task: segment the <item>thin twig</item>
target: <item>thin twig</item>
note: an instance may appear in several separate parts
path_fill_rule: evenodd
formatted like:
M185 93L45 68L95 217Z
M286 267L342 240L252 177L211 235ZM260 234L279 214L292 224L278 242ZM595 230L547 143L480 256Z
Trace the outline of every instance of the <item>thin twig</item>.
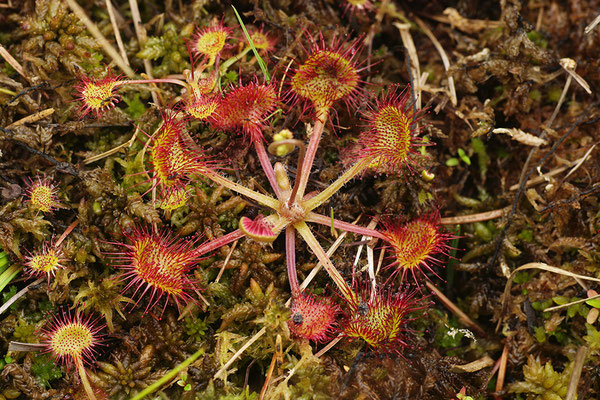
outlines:
M599 15L595 17L593 21L585 28L584 32L586 35L590 33L600 22L600 13Z
M217 283L219 282L228 263L236 247L239 240L235 240L237 241L234 241L229 252L226 257L220 270L215 280L216 284Z
M598 298L600 298L600 294L594 296L574 301L560 305L547 308L543 310L543 312L547 312L554 311L564 308L566 308L572 305L578 304L592 300Z
M496 393L500 392L503 388L505 378L506 374L506 369L508 357L508 343L505 343L502 354L499 361L499 367L497 380L495 389Z
M591 148L584 154L585 155L575 162L575 166L568 172L562 180L564 181L565 180L571 175L584 163L591 153L596 146L598 144L595 144L591 146Z
M67 227L63 233L55 243L54 246L57 247L61 245L62 243L66 238L73 230L79 223L79 219L76 219Z
M548 121L547 120L546 126L550 127L551 126L561 107L563 103L569 88L572 81L572 76L568 75L567 79L564 86L558 101L552 114Z
M440 224L445 225L467 224L470 223L481 222L499 218L503 216L510 207L503 207L505 208L484 212L475 214L465 215L453 217L446 217L440 219Z
M31 283L27 286L18 292L4 303L0 308L0 315L1 315L15 302L29 291L32 286L35 286L39 284L43 281L43 278L40 278L35 281Z
M429 290L431 290L450 311L457 316L462 323L481 336L486 336L485 331L480 327L466 314L461 310L450 300L436 287L430 282L426 280L425 284Z
M12 128L37 121L45 118L53 114L55 110L52 107L47 109L43 110L31 115L27 116L16 121L7 126L8 129Z
M29 79L25 74L23 68L19 62L10 54L6 48L4 48L0 43L0 56L6 60L12 68L24 78L29 81Z
M416 99L415 106L417 110L421 110L421 86L419 80L421 76L419 60L415 45L410 32L410 25L396 22L394 25L400 32L402 41L405 48L406 48L411 61L410 69L412 70L412 74L414 78L413 87Z
M123 70L128 77L132 78L135 74L132 68L128 65L125 62L118 52L108 41L100 31L96 25L96 24L91 21L81 6L74 0L65 0L71 9L83 23L91 34L99 43L112 60Z
M134 144L136 137L137 139L137 134L140 130L136 124L134 132L131 138L126 142L114 148L100 154L95 155L87 158L82 162L86 165L97 161L116 153L122 149L126 148L130 148Z
M588 83L576 72L576 68L577 64L574 59L566 58L559 59L559 63L568 74L573 77L573 78L587 93L591 95L592 93L591 89Z
M341 334L335 338L328 343L325 347L315 354L315 357L319 358L327 352L332 348L340 341L343 339L343 335Z
M238 358L255 342L263 335L267 332L267 327L265 326L260 330L245 343L218 371L214 374L213 379L219 379L221 376L233 363Z
M141 22L141 17L138 5L137 0L129 0L130 7L135 30L139 45L140 49L146 43L147 39L146 31ZM152 66L150 60L144 58L143 62L145 71L149 79L152 79ZM155 104L161 104L159 100L158 94L153 90L151 93L153 100Z
M113 6L111 0L106 0L106 5L115 37L119 50L124 61L129 67L130 64L127 55L118 26Z
M444 49L433 33L425 23L419 18L415 16L415 21L432 42L434 46L440 55L445 69L447 74L448 84L450 94L450 98L453 106L457 106L457 98L455 86L453 77L448 72L450 67L450 63L447 55Z
M568 390L565 400L575 400L577 393L578 382L579 383L583 367L589 350L587 346L580 346L577 351L572 372L569 383Z
M266 376L265 382L260 393L259 400L264 400L265 396L272 381L273 372L276 365L280 365L283 361L282 337L278 333L276 340L275 346L276 348L274 353L272 359L268 372Z

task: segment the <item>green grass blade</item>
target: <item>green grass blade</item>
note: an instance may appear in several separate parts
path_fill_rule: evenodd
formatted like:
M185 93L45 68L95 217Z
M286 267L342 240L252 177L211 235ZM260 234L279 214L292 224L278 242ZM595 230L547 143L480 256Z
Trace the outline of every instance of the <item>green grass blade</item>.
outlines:
M267 83L270 82L270 76L264 61L260 56L241 18L241 17L233 4L232 7L234 10L235 14L242 29L256 58L265 78Z
M15 278L22 269L20 265L17 264L13 264L0 275L0 292Z
M131 400L141 400L146 396L151 394L160 389L163 385L167 383L173 379L182 371L194 362L198 358L205 353L205 349L201 348L188 358L171 370L166 374L146 388L130 399Z

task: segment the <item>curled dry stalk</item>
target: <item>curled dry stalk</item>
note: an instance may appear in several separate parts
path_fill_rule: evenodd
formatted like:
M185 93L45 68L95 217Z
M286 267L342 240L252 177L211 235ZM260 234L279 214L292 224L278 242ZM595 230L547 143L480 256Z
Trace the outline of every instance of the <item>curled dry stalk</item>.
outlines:
M513 270L507 280L503 294L501 310L496 328L496 332L498 332L505 316L510 298L510 293L515 275L520 271L531 269L539 269L578 279L591 281L600 282L600 279L578 274L545 264L546 263L532 262L534 263L529 263Z

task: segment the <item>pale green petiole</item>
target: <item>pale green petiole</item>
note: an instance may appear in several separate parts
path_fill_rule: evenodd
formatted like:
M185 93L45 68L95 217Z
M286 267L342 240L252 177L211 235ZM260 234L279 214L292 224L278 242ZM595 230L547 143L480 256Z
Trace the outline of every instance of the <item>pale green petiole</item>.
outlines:
M268 196L262 194L231 181L215 172L208 170L202 174L216 183L226 187L231 190L243 195L249 198L254 200L263 205L276 210L279 208L280 202L272 197Z
M345 184L367 168L370 162L370 159L362 159L347 170L335 181L320 193L304 202L304 206L306 210L311 211L321 205L342 188Z
M315 254L325 269L340 291L341 294L349 300L351 300L351 289L340 273L335 267L330 259L324 250L318 242L304 221L294 224L294 227Z

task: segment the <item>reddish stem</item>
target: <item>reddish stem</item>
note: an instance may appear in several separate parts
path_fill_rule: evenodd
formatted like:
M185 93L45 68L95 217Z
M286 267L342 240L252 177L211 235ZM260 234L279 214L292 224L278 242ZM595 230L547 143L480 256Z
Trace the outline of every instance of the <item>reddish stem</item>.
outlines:
M383 240L387 240L385 235L377 230L364 227L355 224L333 219L333 224L334 228L342 230L359 234L365 236L375 237ZM316 223L327 226L332 226L332 220L331 218L314 212L310 212L307 217L305 221Z
M319 145L327 115L323 116L325 117L316 120L314 125L313 130L301 168L299 168L292 194L295 194L295 198L298 203L302 200L308 181L313 164Z
M138 84L159 83L167 83L176 84L185 87L189 86L183 81L178 79L162 78L157 78L155 79L148 79L132 80L128 80L118 81L115 86L119 86L129 84Z
M261 135L253 135L253 141L259 160L268 180L276 195L279 200L283 201L281 194L281 190L277 182L274 169L270 161L266 150L264 146Z
M297 276L297 272L295 262L295 231L293 226L286 226L286 257L287 271L289 283L292 291L292 298L296 298L301 292L298 281Z
M54 246L57 247L59 246L79 223L79 219L77 219L71 223L55 243Z
M221 237L207 242L203 244L194 250L194 255L198 256L202 255L221 247L226 245L245 236L243 232L239 229L238 229Z

